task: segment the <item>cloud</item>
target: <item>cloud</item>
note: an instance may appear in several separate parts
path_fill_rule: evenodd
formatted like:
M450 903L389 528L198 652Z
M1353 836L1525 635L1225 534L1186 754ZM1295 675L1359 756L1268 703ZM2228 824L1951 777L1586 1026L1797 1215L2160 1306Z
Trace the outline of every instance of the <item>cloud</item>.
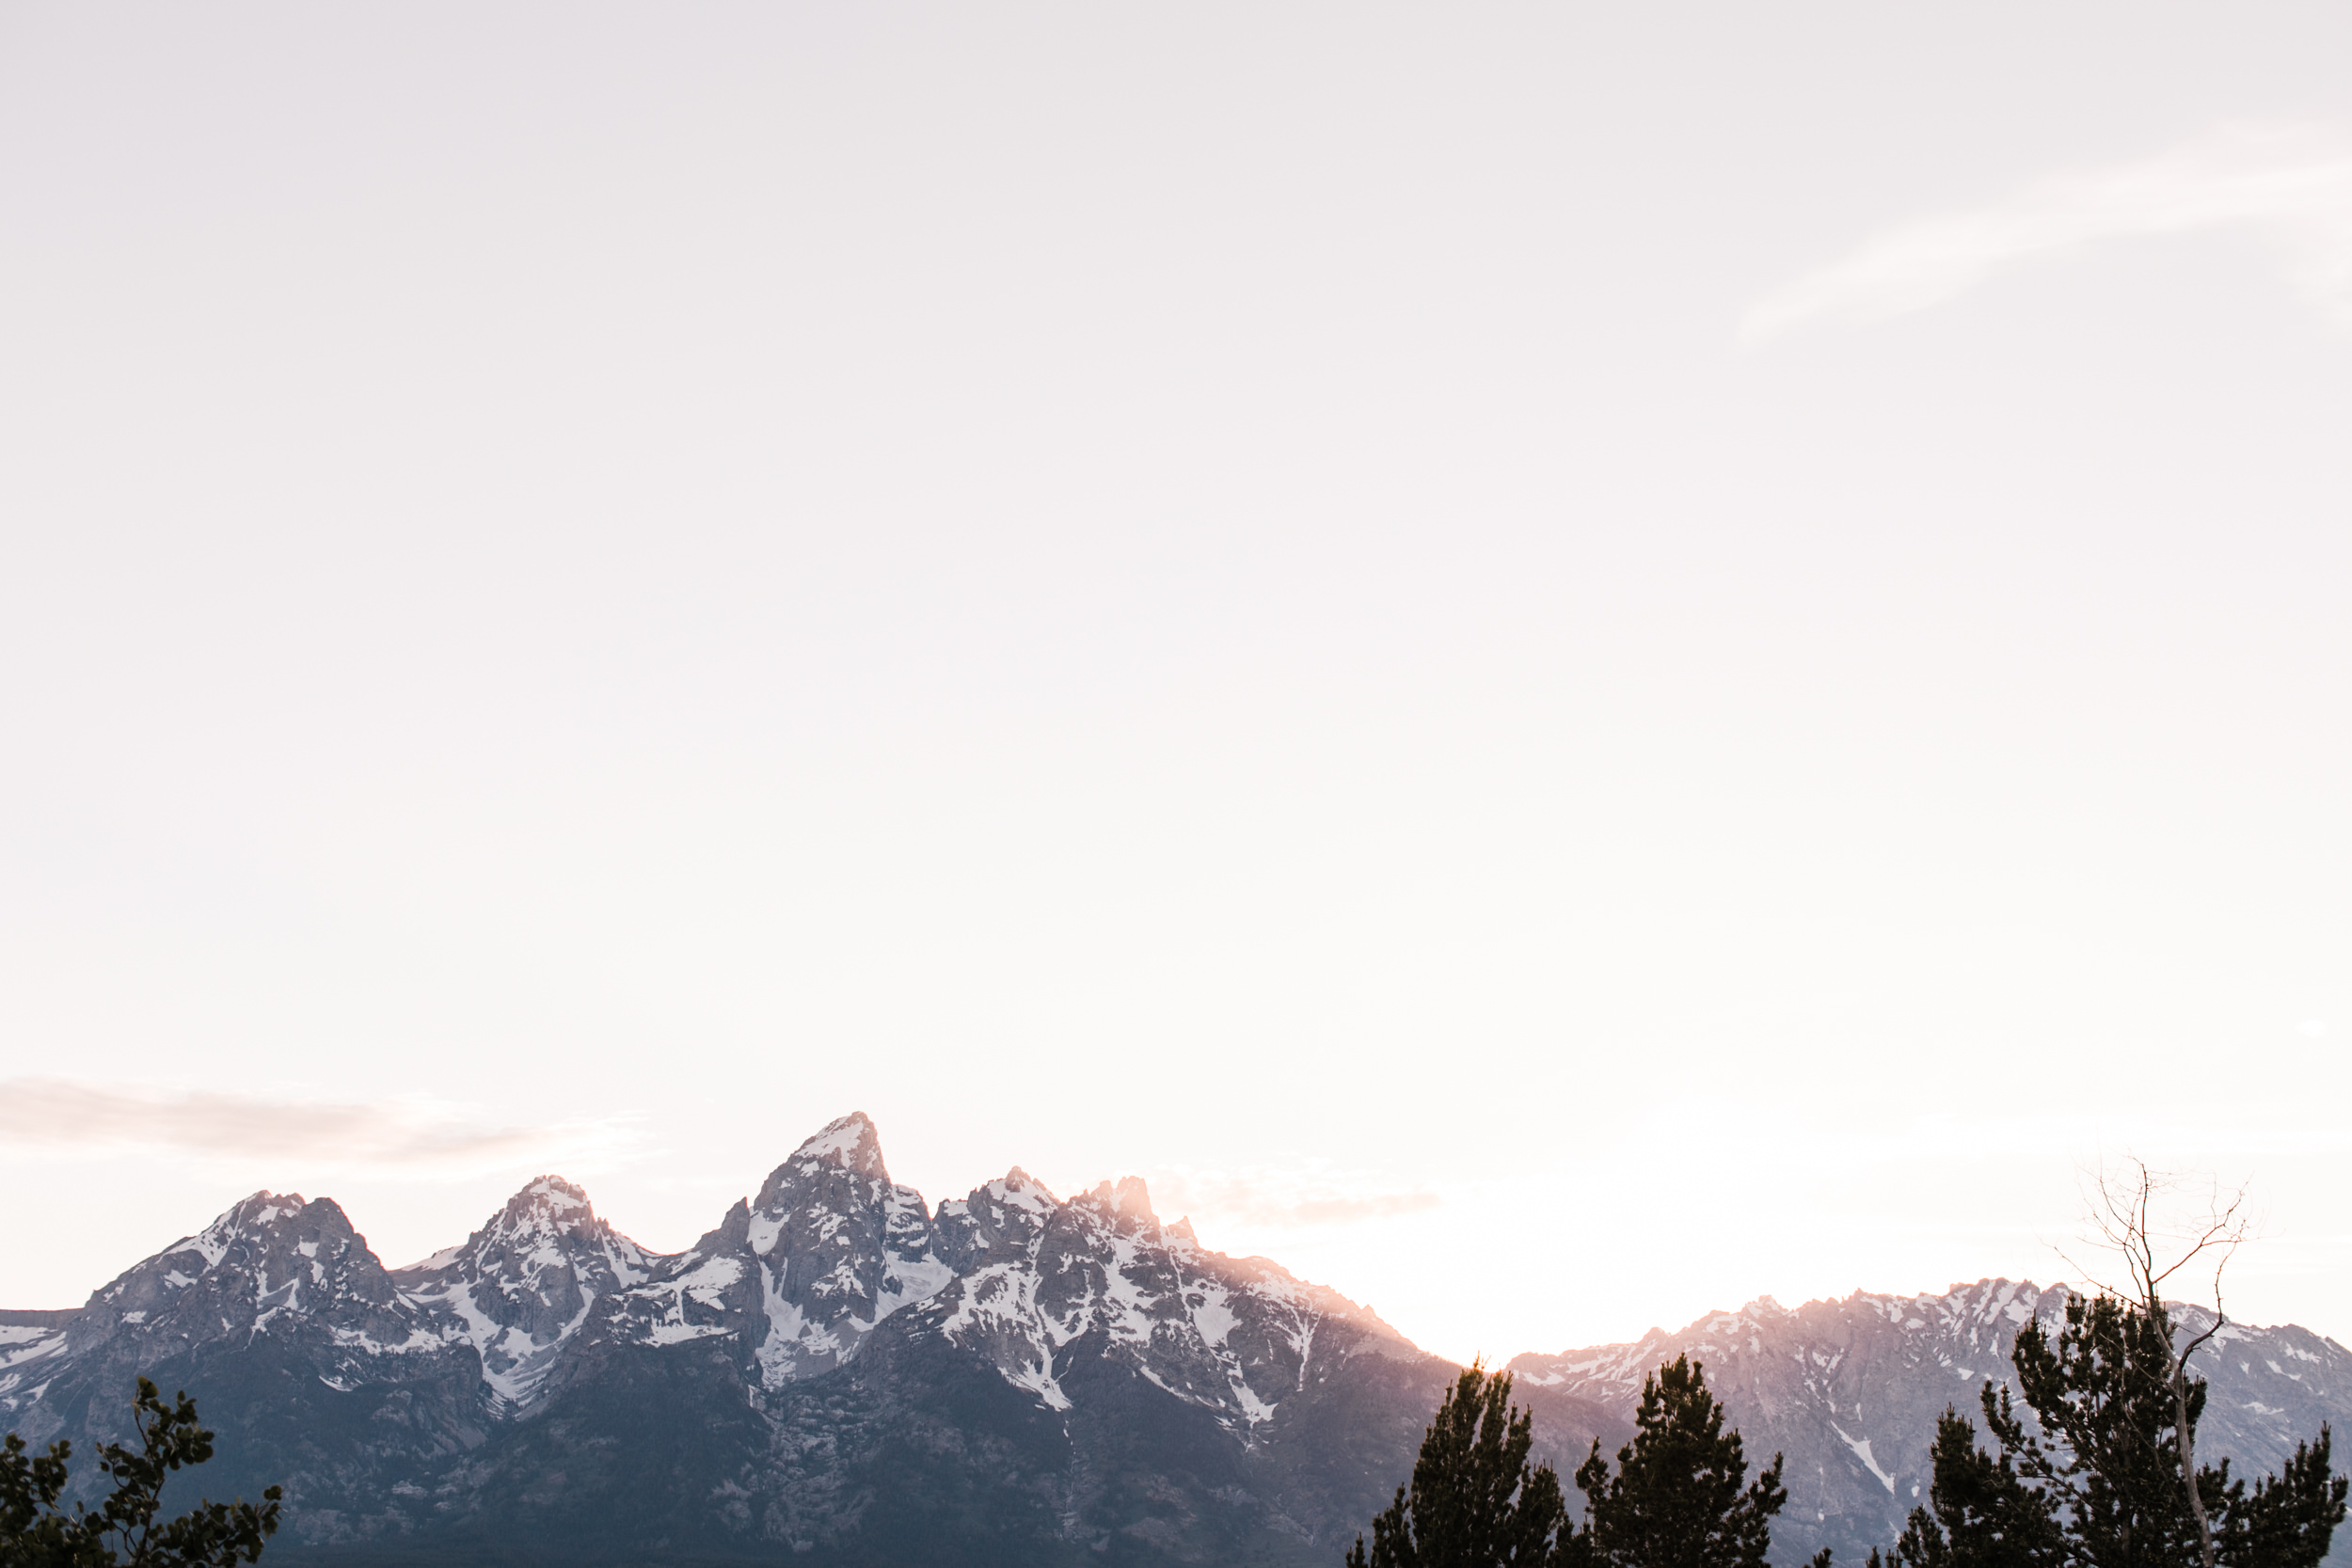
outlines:
M1198 1220L1238 1227L1286 1229L1323 1226L1340 1226L1428 1211L1441 1206L1442 1198L1426 1189L1397 1192L1362 1191L1369 1182L1319 1167L1286 1170L1255 1167L1238 1171L1204 1171L1186 1168L1153 1175L1152 1184L1160 1212L1180 1209Z
M470 1108L412 1097L358 1103L275 1098L246 1093L87 1083L58 1078L0 1080L0 1147L65 1152L140 1149L243 1163L261 1158L400 1175L448 1177L607 1153L635 1140L633 1132L615 1121L575 1121L535 1126L487 1125Z
M1932 217L1883 232L1847 258L1798 279L1757 304L1741 323L1742 340L1756 343L1821 319L1870 322L1918 310L1955 297L2000 270L2109 239L2167 235L2223 227L2249 227L2266 232L2280 245L2296 281L2307 295L2339 324L2352 328L2352 138L2332 128L2271 126L2223 129L2145 161L2048 178L1990 206Z

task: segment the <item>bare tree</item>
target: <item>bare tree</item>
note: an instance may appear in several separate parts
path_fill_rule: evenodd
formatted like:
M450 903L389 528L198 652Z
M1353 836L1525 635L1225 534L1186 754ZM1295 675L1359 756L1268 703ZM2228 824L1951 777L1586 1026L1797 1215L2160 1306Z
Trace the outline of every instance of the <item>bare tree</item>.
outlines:
M2128 1156L2113 1170L2105 1160L2087 1177L2088 1246L2113 1255L2122 1271L2121 1285L2103 1278L2059 1249L2071 1266L2098 1291L2123 1299L2163 1331L2168 1344L2174 1344L2165 1288L2178 1276L2201 1277L2210 1265L2214 1321L2204 1331L2174 1345L2169 1379L2174 1408L2182 1484L2200 1538L2202 1568L2217 1568L2214 1534L2199 1485L2190 1405L2189 1357L2224 1324L2220 1278L2227 1263L2250 1232L2244 1188L2227 1194L2217 1180L2205 1180L2202 1197L2191 1196L2199 1183L2178 1173L2154 1171L2137 1156Z

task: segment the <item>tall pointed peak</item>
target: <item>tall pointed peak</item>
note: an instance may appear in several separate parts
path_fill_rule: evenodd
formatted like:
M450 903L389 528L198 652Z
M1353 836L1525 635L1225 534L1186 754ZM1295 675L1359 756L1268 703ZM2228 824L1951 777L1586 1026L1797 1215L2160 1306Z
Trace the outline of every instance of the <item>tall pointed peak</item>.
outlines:
M201 1257L204 1270L216 1267L234 1251L251 1257L255 1248L265 1249L287 1242L289 1237L317 1240L342 1239L356 1243L365 1251L365 1243L338 1203L328 1197L307 1199L299 1193L277 1194L262 1189L239 1201L193 1236L182 1237L147 1261L193 1254Z
M267 1228L304 1211L308 1203L300 1194L274 1194L264 1189L255 1192L219 1214L200 1231L180 1239L157 1256L169 1256L183 1252L199 1253L208 1268L218 1264L230 1247L241 1238Z
M307 1222L331 1233L356 1233L340 1206L330 1197L308 1199L298 1193L276 1194L261 1190L223 1212L194 1240L200 1247L207 1239L223 1244L236 1237L275 1233L292 1222Z
M887 1181L888 1176L880 1147L878 1132L870 1119L863 1112L855 1112L833 1121L800 1146L787 1164L834 1164L861 1175Z
M675 1262L681 1267L690 1267L699 1260L740 1250L748 1242L751 1226L751 1204L747 1198L739 1197L723 1217L718 1227L704 1234L687 1253L679 1255Z
M1151 1204L1147 1184L1143 1178L1131 1176L1120 1180L1114 1190L1115 1205L1120 1215L1149 1222L1156 1219Z
M1001 1180L1001 1184L1008 1194L1032 1194L1040 1196L1049 1204L1056 1204L1059 1201L1047 1186L1016 1164L1011 1167Z
M1106 1180L1099 1184L1089 1196L1093 1204L1119 1222L1149 1226L1157 1225L1156 1216L1152 1209L1146 1182L1141 1177L1129 1176L1119 1180L1116 1183Z
M583 1189L559 1176L546 1175L534 1179L518 1190L506 1206L506 1214L516 1217L536 1213L551 1217L593 1219L593 1209Z
M252 1194L216 1218L212 1228L232 1227L237 1228L265 1227L301 1212L307 1206L307 1200L299 1193L275 1194L264 1189Z
M1060 1201L1050 1190L1021 1167L1015 1164L1006 1175L976 1188L964 1203L991 1202L1042 1214L1060 1207Z

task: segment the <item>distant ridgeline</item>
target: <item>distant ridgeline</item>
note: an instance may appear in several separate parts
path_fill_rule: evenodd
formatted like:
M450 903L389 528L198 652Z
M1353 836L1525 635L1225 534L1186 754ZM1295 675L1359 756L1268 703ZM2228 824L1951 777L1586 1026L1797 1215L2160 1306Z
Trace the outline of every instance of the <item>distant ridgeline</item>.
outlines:
M888 1177L871 1122L851 1115L811 1138L685 1254L653 1255L610 1229L578 1188L552 1177L531 1182L461 1246L387 1271L331 1200L258 1194L64 1312L0 1312L0 1426L37 1443L121 1437L136 1375L194 1394L220 1443L201 1486L215 1497L285 1483L288 1515L267 1560L371 1564L771 1560L1013 1568L1106 1563L1331 1564L1410 1472L1424 1427L1456 1368L1419 1351L1369 1310L1269 1263L1203 1251L1184 1223L1161 1224L1137 1180L1059 1200L1018 1169L935 1210ZM2060 1312L2061 1293L1992 1280L1936 1298L1856 1297L1786 1310L1766 1300L1644 1341L1512 1362L1544 1459L1567 1475L1597 1435L1611 1450L1629 1436L1643 1373L1685 1351L1700 1361L1758 1464L1784 1450L1790 1501L1774 1528L1776 1560L1795 1564L1825 1544L1852 1564L1892 1540L1925 1485L1936 1416L2008 1369L2018 1324ZM2196 1364L2213 1386L2200 1445L2268 1470L2325 1419L2352 1431L2352 1354L2305 1330L2228 1327Z

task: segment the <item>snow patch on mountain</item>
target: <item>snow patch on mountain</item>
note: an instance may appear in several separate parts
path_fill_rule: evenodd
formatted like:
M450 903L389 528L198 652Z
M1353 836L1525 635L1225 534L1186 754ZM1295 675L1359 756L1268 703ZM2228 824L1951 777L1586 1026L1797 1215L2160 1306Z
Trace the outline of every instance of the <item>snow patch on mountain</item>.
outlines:
M862 1113L852 1113L831 1123L804 1142L787 1164L836 1164L864 1175L883 1176L878 1132L871 1120Z
M0 1325L0 1397L4 1397L14 1387L26 1381L25 1369L65 1354L68 1336L61 1326Z

